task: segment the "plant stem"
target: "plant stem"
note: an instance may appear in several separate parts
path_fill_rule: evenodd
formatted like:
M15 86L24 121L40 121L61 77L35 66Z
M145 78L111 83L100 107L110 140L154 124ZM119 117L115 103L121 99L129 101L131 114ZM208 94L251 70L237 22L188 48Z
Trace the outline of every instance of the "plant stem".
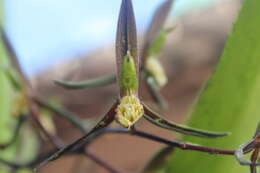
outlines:
M50 104L44 100L37 97L33 97L32 99L40 106L66 119L79 129L84 132L88 131L88 130L85 126L81 118L78 117L74 114L73 113L63 109L57 107Z
M38 106L36 104L32 103L30 106L31 117L32 117L35 122L37 126L37 128L39 128L49 140L54 146L54 147L58 148L62 148L64 145L63 141L58 138L55 136L49 133L42 124L39 119L39 113Z
M158 142L166 144L172 146L177 147L184 150L191 150L205 152L212 154L213 154L234 155L235 151L235 150L222 149L218 148L214 148L203 146L202 146L195 144L188 143L180 141L170 140L151 134L141 131L138 130L130 131L128 129L118 128L116 129L106 128L104 132L107 133L123 133L141 137Z

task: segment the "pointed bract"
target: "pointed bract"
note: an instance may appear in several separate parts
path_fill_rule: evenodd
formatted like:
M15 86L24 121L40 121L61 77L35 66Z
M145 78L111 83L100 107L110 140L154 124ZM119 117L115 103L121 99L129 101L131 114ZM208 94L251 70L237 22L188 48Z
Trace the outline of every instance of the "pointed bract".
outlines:
M127 54L131 55L131 56L134 60L134 61L136 68L136 73L139 79L139 63L137 49L137 42L136 25L132 2L131 0L122 0L119 16L117 28L116 43L116 51L117 71L117 77L119 82L122 71L124 59ZM122 93L122 89L120 87L120 93Z

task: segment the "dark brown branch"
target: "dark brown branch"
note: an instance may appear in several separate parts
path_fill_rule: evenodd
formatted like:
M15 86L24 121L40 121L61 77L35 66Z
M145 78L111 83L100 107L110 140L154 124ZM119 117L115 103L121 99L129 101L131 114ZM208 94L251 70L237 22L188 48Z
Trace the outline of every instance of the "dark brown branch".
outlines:
M120 129L106 129L108 132L113 133L127 133L132 135L141 137L158 142L163 143L168 145L177 147L184 150L191 150L205 152L212 154L218 154L229 155L233 155L235 151L233 150L222 149L218 148L214 148L203 146L198 145L184 142L180 141L169 140L158 136L141 131L137 130L133 131L131 131Z
M84 135L83 137L79 139L58 151L41 163L41 167L42 166L46 164L50 161L53 161L57 159L63 155L67 153L70 153L78 150L82 150L82 148L94 141L96 138L107 133L118 133L127 134L144 138L154 141L166 144L172 146L177 147L184 150L191 150L205 152L212 154L213 154L234 155L235 151L233 150L222 149L218 148L214 148L188 143L180 141L169 140L158 136L141 131L137 130L129 130L125 128L105 128L98 130L91 134L87 136Z
M38 109L37 105L33 104L32 103L31 108L32 116L35 121L40 128L41 130L55 147L59 149L64 148L65 144L64 142L55 136L52 135L47 132L41 123L38 118ZM77 150L76 153L83 153L101 166L108 170L109 172L114 173L122 173L122 171L120 171L117 169L111 166L106 162L100 158L99 158L94 154L89 151L85 150L83 151L85 152L80 152L81 148L78 152ZM85 128L81 128L81 130L85 132L86 130ZM111 110L111 111L115 111L113 110L112 109L115 107L113 106ZM117 104L118 103L114 104L117 105ZM77 126L78 128L78 123Z

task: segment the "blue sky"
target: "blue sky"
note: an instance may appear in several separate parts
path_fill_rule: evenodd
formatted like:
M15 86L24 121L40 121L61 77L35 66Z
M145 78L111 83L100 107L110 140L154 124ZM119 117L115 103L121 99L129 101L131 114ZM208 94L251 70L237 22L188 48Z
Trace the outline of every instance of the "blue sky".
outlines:
M6 26L8 34L12 41L21 61L23 67L28 75L48 67L51 65L70 57L85 53L98 47L106 43L114 42L115 32L118 14L121 0L6 0ZM151 15L153 11L162 0L133 0L137 21L138 31L144 30L150 20ZM190 9L207 5L214 0L177 0L173 15L178 16Z

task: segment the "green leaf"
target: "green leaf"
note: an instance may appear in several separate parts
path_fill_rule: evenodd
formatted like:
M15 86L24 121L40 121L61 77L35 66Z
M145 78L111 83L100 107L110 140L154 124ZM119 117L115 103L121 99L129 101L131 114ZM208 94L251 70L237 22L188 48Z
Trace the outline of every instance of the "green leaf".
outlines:
M54 80L55 84L56 84L66 89L80 89L96 87L100 87L108 85L114 83L116 80L116 76L113 74L109 75L107 75L100 77L84 81L76 82L67 81L59 80Z
M260 12L260 0L244 0L243 7L225 48L224 52L216 69L215 73L208 82L195 107L190 121L189 126L213 130L229 131L233 134L225 138L214 140L196 138L189 136L182 137L182 140L193 142L208 146L232 149L236 148L241 144L251 139L255 131L260 118L260 66ZM203 172L218 173L226 172L229 173L244 173L249 172L249 167L240 165L233 156L213 155L192 151L182 151L176 148L175 152L167 162L165 162L163 168L152 172L160 172L169 173L173 172L180 173L199 173Z
M143 115L145 119L149 121L153 124L162 128L168 129L171 130L187 135L191 135L199 137L213 138L222 137L229 135L229 133L223 132L218 132L208 131L190 127L185 125L178 124L172 121L166 120L164 117L157 113L153 111L147 106L143 103L144 107L145 114Z

